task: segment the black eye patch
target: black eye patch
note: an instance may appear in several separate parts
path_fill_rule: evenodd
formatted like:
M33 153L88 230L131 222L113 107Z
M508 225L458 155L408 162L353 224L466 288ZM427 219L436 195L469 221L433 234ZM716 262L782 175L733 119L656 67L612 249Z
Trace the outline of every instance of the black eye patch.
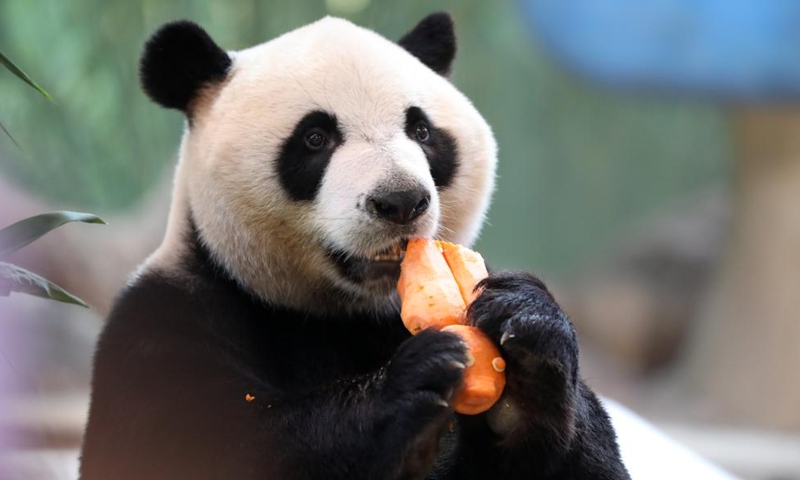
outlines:
M281 147L277 162L277 166L280 182L291 198L296 201L313 200L320 186L331 157L337 147L344 142L336 117L324 111L314 111L305 115L297 124L292 133L284 142Z
M437 187L446 187L450 185L458 169L457 150L455 139L445 130L434 126L421 108L413 106L406 109L405 131L409 138L417 142L425 153L434 182Z

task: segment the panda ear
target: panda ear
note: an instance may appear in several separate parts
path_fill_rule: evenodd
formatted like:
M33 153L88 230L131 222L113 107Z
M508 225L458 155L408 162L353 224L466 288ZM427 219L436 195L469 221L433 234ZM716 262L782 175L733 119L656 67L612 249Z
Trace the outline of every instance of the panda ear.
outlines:
M446 77L450 74L452 65L456 52L456 41L452 17L446 12L438 12L429 15L420 21L416 27L400 39L398 44L420 60L427 66L439 74Z
M194 23L187 21L177 21L164 25L152 35L146 43L140 62L140 76L143 89L152 100L165 107L181 110L188 115L191 102L203 87L224 80L232 64L230 56L216 44L204 30Z

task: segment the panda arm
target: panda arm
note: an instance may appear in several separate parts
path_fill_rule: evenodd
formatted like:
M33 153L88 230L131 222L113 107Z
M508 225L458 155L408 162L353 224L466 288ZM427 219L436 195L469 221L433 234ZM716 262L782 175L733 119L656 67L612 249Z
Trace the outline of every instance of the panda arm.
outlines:
M109 318L96 352L92 402L82 457L82 480L107 479L235 478L240 479L385 479L422 478L433 464L440 432L445 428L451 411L442 399L460 383L462 371L454 366L466 362L464 347L455 335L427 331L404 342L387 363L384 359L368 372L356 374L346 365L362 361L342 358L342 345L304 326L303 318L264 318L275 314L234 293L204 290L201 284L188 287L157 279L144 279L123 294ZM375 341L366 330L352 342L363 346ZM291 331L265 331L265 325L285 325Z
M491 426L486 414L473 416L458 416L458 426L450 442L450 453L442 458L428 479L435 480L457 479L464 480L488 478L517 479L544 478L577 480L592 479L608 479L621 480L630 478L619 456L613 429L607 415L593 392L580 381L579 385L580 399L576 400L575 408L577 417L568 428L572 431L565 435L563 426L549 425L530 426L525 434L511 435L498 434Z
M402 343L390 360L373 373L339 380L324 387L310 390L291 399L280 419L283 428L276 434L287 440L288 453L297 463L293 465L293 472L303 472L302 478L325 479L421 479L431 469L437 453L439 440L449 421L452 411L444 399L451 394L461 381L466 354L460 339L452 334L434 331L425 331Z
M500 478L507 479L547 478L560 479L629 479L628 474L621 460L614 431L607 415L597 397L579 376L577 338L569 320L539 279L527 273L497 272L482 283L484 290L469 310L470 320L497 342L507 362L507 385L503 396L489 412L474 416L459 416L450 455L444 457L433 478L442 479Z
M268 418L263 404L246 401L245 395L264 396L273 388L248 366L248 354L236 340L245 332L236 328L234 320L240 312L235 305L220 304L216 306L199 291L183 288L161 278L151 276L140 281L121 295L108 319L96 350L90 413L82 452L81 479L87 480L116 478L120 480L194 478L278 478L279 451L264 430ZM219 308L227 310L229 324L218 324L213 318Z

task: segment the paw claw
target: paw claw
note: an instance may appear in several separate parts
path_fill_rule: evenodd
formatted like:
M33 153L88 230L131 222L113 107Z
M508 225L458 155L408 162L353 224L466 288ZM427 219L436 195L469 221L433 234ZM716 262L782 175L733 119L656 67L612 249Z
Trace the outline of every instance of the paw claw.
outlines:
M444 396L444 398L448 401L452 399L455 392L455 389L451 388L452 389L448 389L448 390Z
M436 403L441 406L445 408L447 408L449 407L449 403L443 399L438 399Z
M464 363L457 361L453 361L449 364L455 369L462 370L466 369L466 365Z
M510 331L505 331L502 335L500 341L500 346L504 345L507 340L515 338L515 334L508 332Z

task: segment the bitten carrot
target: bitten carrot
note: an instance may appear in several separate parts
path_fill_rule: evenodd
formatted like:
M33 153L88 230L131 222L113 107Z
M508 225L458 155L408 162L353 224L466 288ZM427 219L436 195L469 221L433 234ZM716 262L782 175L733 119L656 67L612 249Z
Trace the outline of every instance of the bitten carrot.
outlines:
M478 296L474 289L478 282L488 276L483 257L478 253L463 246L446 242L437 242L441 247L443 255L459 287L464 302L468 305Z
M454 402L454 407L457 412L469 415L481 413L489 409L497 401L505 386L505 361L500 357L500 353L492 341L476 327L464 325L450 325L441 330L459 335L468 347L469 357L462 387L456 395Z
M433 241L417 240L410 240L401 267L401 277L398 287L402 302L401 307L401 317L407 329L413 333L432 326L441 327L460 323L465 307L459 288L439 248Z
M465 309L475 297L474 286L487 275L482 257L478 253L458 245L426 239L415 239L409 241L401 268L401 274L398 286L402 304L401 316L405 326L414 334L428 327L440 328L459 335L468 347L469 359L462 388L456 395L453 406L457 412L468 415L481 413L487 410L499 399L505 385L505 363L495 345L477 328L463 325Z

